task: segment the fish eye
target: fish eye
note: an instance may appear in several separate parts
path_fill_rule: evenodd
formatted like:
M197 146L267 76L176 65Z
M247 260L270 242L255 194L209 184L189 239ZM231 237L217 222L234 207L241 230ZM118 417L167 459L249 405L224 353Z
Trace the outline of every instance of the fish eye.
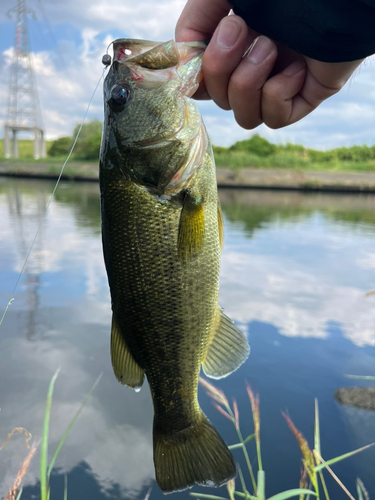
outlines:
M119 84L114 87L111 92L110 104L111 104L115 107L121 107L125 105L129 100L130 96L130 87L124 84Z

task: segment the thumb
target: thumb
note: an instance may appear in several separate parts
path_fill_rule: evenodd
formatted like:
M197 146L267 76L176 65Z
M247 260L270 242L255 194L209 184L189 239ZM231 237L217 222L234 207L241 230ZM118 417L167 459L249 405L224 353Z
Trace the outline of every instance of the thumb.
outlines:
M177 42L186 42L203 40L211 37L222 18L226 17L232 8L230 4L227 0L188 0L181 14L176 26L175 33L175 38Z

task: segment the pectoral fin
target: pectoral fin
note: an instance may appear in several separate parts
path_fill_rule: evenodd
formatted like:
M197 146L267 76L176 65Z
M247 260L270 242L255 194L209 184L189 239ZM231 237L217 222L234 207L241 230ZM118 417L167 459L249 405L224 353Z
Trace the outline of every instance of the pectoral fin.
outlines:
M114 314L112 317L111 342L111 359L114 372L117 379L123 384L135 389L140 389L144 380L144 370L138 365L130 351L120 330Z
M237 369L247 358L250 352L250 348L246 338L240 330L234 325L232 320L224 314L222 310L218 308L216 326L206 357L202 365L204 373L210 378L219 379L228 375Z
M178 257L181 262L186 262L188 259L197 254L203 245L205 236L205 220L204 215L203 200L197 201L187 193L185 198L180 218L178 241Z

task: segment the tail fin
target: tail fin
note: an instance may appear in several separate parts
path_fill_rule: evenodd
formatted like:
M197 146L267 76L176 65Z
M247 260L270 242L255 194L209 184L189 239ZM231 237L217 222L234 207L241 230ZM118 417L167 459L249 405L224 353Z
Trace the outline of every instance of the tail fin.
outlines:
M158 432L154 423L154 459L156 478L158 484L163 493L170 493L184 490L191 487L196 483L205 486L220 486L232 479L236 476L236 467L232 456L224 442L214 427L202 412L199 419L193 426L178 432L166 435Z

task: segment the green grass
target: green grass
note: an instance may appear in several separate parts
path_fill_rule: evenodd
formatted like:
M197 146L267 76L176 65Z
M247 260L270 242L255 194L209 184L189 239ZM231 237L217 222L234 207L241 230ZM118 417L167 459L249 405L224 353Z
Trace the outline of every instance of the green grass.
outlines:
M80 406L65 430L58 444L49 464L48 463L49 441L49 428L53 394L54 390L54 386L60 370L59 368L53 376L49 384L47 395L45 411L40 448L40 500L49 500L50 494L49 480L58 455L73 425L82 411L89 398L99 382L103 374L101 373L82 401ZM15 485L7 492L6 500L20 500L22 497L22 488L19 490L19 485L26 473L37 447L34 443L22 465L15 481ZM65 475L64 486L64 492L63 499L67 500L67 479ZM15 428L19 432L23 431L29 434L25 429L19 428ZM7 439L12 436L13 430ZM2 447L6 444L6 441Z
M356 145L349 148L341 147L326 151L314 150L301 145L287 144L273 144L256 134L248 139L237 142L228 148L213 146L217 166L227 167L235 169L247 167L260 168L279 168L299 170L342 171L370 172L375 170L375 146Z
M50 382L47 395L45 415L43 428L40 457L40 478L41 500L49 500L50 494L49 481L51 473L58 455L72 427L101 378L102 374L99 376L82 401L81 405L65 430L60 440L52 458L48 466L48 449L49 429L49 425L52 402L52 398L54 389L54 385L60 370L59 368L53 376ZM65 488L64 497L66 497L66 480L65 483Z
M375 159L363 160L353 161L355 160L341 160L338 158L334 158L324 161L319 161L313 156L308 155L304 156L299 153L280 149L276 153L266 156L260 156L250 152L244 151L232 151L228 148L214 148L216 167L226 167L236 170L244 168L287 169L305 171L353 172L375 172Z
M189 493L193 497L211 500L235 500L239 498L246 500L266 500L265 487L267 477L262 465L261 448L259 397L247 386L254 426L254 432L244 438L240 428L240 416L237 403L234 399L231 407L223 391L201 378L200 382L205 388L208 394L213 400L218 411L233 423L238 437L238 442L228 447L232 450L241 449L245 459L251 486L247 486L244 474L238 465L238 472L240 489L236 489L236 479L227 482L228 497L197 493ZM326 461L322 459L321 448L319 414L317 401L315 401L314 447L310 449L308 442L296 427L289 416L284 414L284 418L295 437L302 453L303 471L298 488L291 489L272 496L267 500L284 500L297 497L301 500L309 500L312 496L318 500L331 500L328 492L322 470L327 470L334 478L351 500L365 500L368 496L365 487L359 478L356 482L356 489L358 498L353 497L336 475L331 470L330 466L370 447L372 444L344 454ZM49 482L51 473L58 455L74 423L83 409L89 397L101 379L102 373L98 378L84 398L79 408L63 434L51 460L48 465L48 447L50 419L54 387L60 368L53 375L48 387L40 453L40 500L50 500L50 489ZM27 470L33 455L29 454L29 459L24 461L19 473L19 483L9 491L6 498L18 500L22 500L22 490L19 485ZM252 465L247 447L251 443L255 443L256 467ZM67 500L67 479L65 475L63 499ZM352 377L369 379L368 377L350 376ZM150 489L146 496L145 500L149 497ZM35 454L36 446L33 446Z
M20 157L26 159L34 159L33 154L34 154L33 149L33 140L31 139L18 139ZM0 158L4 158L4 141L0 139ZM46 141L46 145L47 149L48 150L53 142L54 141Z
M213 400L218 411L231 421L235 428L239 442L228 447L232 450L241 449L243 453L248 471L250 482L247 486L242 470L238 467L240 489L237 491L235 480L231 480L227 485L228 500L232 500L239 497L248 500L266 500L265 492L266 474L263 468L261 454L260 423L259 398L247 385L247 391L250 401L255 432L244 438L240 428L240 419L237 403L234 399L231 407L223 391L217 388L212 384L203 379L199 380L205 388L207 393ZM350 457L372 446L371 444L328 460L323 460L321 452L320 431L318 404L316 399L315 407L314 446L311 450L308 442L296 427L288 415L283 415L299 446L302 456L303 471L298 488L278 493L267 500L284 500L297 497L301 500L309 500L312 496L318 500L331 500L329 494L323 474L324 470L328 471L351 500L356 500L333 472L330 466L342 460ZM367 492L361 480L357 479L356 485L358 500L364 500ZM255 448L257 467L252 465L247 447L250 442L255 442ZM226 498L200 493L190 493L192 497L214 500L226 500Z

